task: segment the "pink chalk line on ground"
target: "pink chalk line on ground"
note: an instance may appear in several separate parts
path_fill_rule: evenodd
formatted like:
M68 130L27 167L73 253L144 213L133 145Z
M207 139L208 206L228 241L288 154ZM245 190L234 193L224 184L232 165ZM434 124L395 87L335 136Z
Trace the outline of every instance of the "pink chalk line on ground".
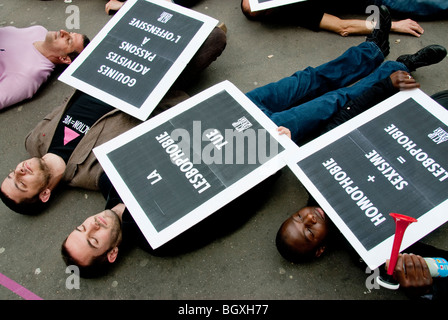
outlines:
M0 273L0 285L2 285L8 289L26 300L44 300L16 282L11 279Z

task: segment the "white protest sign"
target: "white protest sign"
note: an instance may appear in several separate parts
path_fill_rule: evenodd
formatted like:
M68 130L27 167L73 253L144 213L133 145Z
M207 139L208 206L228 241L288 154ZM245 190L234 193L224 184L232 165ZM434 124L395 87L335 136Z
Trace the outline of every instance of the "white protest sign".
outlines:
M385 262L390 256L395 230L395 223L389 213L397 213L417 218L418 222L412 224L407 228L402 244L402 250L420 239L448 220L448 119L448 111L434 101L420 90L412 90L399 93L300 148L300 152L288 159L288 165L372 270Z
M298 148L287 136L278 134L277 127L270 119L230 82L224 81L169 109L110 141L94 149L94 153L150 245L156 248L188 229L279 170L287 164L283 158L287 148Z
M249 3L252 11L257 11L264 10L289 4L305 1L307 0L249 0Z
M91 42L60 76L60 80L141 120L146 120L214 28L218 21L212 18L197 12L163 0L128 0L116 14L92 40Z

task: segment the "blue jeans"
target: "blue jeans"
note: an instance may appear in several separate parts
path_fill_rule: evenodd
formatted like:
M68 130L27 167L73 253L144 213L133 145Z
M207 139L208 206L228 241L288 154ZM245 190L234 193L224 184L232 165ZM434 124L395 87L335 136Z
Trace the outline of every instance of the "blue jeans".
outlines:
M364 42L357 46L350 48L338 58L315 68L309 67L302 71L298 71L290 76L251 91L246 94L250 100L256 104L275 124L288 128L294 141L299 141L315 130L322 121L326 120L351 99L358 97L362 92L378 81L398 70L408 71L406 67L401 63L390 61L383 63L384 57L379 48L373 42Z
M403 13L408 13L417 15L422 16L428 16L435 15L448 10L448 0L382 0L382 3L391 9Z

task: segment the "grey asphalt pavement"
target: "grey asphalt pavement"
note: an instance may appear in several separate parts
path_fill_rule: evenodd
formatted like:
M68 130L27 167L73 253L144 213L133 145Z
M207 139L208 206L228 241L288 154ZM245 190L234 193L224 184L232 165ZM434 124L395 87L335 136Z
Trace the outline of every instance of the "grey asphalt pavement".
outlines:
M233 223L213 226L217 229L216 236L205 243L191 244L191 248L173 256L153 256L137 248L130 250L106 276L96 279L80 279L79 288L69 288L66 283L69 276L60 255L60 245L67 235L88 216L103 210L105 203L100 193L78 189L63 189L48 210L38 216L24 216L12 212L4 204L0 203L0 274L8 278L7 286L0 286L0 300L22 300L21 296L12 290L12 281L45 300L327 300L408 300L402 292L368 287L370 273L355 265L346 249L336 248L314 263L302 265L289 263L278 254L273 240L280 225L287 217L306 204L307 194L301 183L289 169L284 168L280 177L271 187L269 193L255 209ZM324 31L316 32L292 25L284 26L250 21L240 12L240 0L204 0L192 8L226 23L228 41L226 50L204 73L199 82L193 85L189 94L192 95L224 80L229 80L244 92L282 78L308 66L317 66L338 56L348 48L365 40L364 36L343 37ZM34 98L0 113L0 172L5 176L19 162L29 157L23 145L25 136L44 116L61 103L71 88L53 76ZM105 0L74 0L69 4L63 1L13 0L0 0L0 27L8 26L25 27L39 24L50 30L65 29L68 5L76 5L80 11L80 32L93 38L110 18L104 11ZM412 53L427 45L436 43L448 47L448 21L423 21L424 34L420 38L401 34L390 34L391 52L387 59L394 60L403 53ZM438 64L417 70L413 75L421 83L423 91L429 95L448 88L448 59ZM428 243L447 249L448 228L444 225L425 238Z

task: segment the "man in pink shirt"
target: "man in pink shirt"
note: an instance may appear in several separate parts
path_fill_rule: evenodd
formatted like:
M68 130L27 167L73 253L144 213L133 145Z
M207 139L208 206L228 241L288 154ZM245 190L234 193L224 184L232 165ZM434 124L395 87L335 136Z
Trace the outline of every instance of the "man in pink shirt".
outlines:
M77 33L68 32L64 30L56 31L49 31L41 26L34 26L26 28L9 27L0 28L0 110L24 100L32 97L43 83L46 81L56 65L63 64L70 64L73 60L84 48L89 43L89 39L84 35Z

